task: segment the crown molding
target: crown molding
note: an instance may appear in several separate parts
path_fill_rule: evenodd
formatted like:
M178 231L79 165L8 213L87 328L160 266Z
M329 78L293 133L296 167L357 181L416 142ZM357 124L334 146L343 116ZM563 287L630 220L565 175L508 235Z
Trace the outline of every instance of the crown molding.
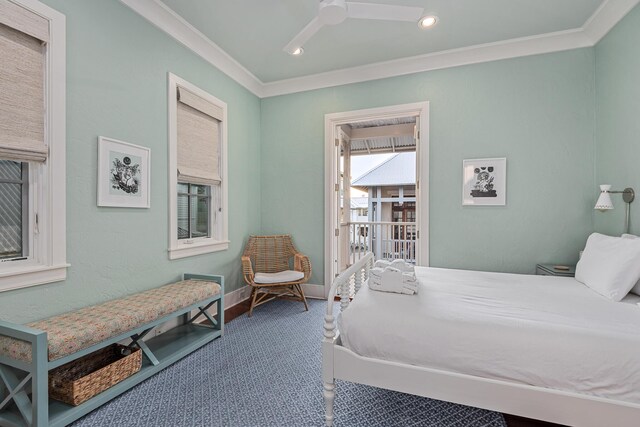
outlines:
M268 97L355 83L442 69L499 60L587 47L593 45L581 29L548 34L479 45L377 63L289 79L272 82L264 84L263 96Z
M119 0L124 4L192 51L257 96L262 97L263 84L260 80L225 51L190 24L183 18L159 0Z
M207 37L159 0L119 0L123 3L207 61L258 97L263 98L380 79L485 62L568 50L595 46L640 0L606 0L594 13L581 28L472 46L377 63L271 82L264 83Z
M640 2L640 0L606 0L594 13L585 24L582 28L585 33L590 39L594 46L625 16Z

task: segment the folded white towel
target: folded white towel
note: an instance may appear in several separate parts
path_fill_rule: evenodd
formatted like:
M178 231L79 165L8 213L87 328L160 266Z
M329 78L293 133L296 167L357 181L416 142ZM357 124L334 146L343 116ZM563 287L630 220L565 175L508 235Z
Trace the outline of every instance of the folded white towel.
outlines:
M381 268L383 269L390 266L391 264L391 262L384 260L377 260L376 262L375 260L374 267L377 268Z
M415 273L416 272L411 272L409 273L403 272L403 281L408 282L416 282L417 280Z
M407 273L416 271L413 265L406 262L405 260L401 259L397 259L392 261L389 265L389 267L392 267L397 269L403 272L407 272Z
M370 270L369 285L370 289L377 291L397 293L411 295L417 293L417 281L414 273L405 273L393 267L387 267L384 269L377 267Z
M377 282L381 282L382 273L384 272L384 268L379 267L375 267L371 269L370 270L370 280L372 279Z

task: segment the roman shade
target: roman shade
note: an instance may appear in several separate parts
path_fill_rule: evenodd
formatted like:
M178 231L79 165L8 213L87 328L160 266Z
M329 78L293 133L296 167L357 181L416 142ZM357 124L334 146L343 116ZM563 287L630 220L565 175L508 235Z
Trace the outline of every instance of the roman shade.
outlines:
M178 86L177 121L178 142L177 153L178 178L179 182L187 182L196 184L211 185L221 183L220 172L220 123L223 119L223 111L220 107L182 87Z
M0 158L18 161L44 162L48 154L48 148L45 141L45 49L44 44L49 38L49 24L46 19L7 0L0 0L0 84Z

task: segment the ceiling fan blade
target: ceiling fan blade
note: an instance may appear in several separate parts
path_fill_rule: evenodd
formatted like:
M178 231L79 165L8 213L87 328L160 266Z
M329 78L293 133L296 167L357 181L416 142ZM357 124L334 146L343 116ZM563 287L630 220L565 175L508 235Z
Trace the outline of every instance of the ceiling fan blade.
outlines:
M347 2L348 17L359 19L367 19L382 20L399 21L416 22L423 16L424 9L420 7L398 6L392 5L354 2Z
M293 53L296 49L300 48L316 33L321 29L324 25L317 16L310 22L285 46L283 50L288 53Z

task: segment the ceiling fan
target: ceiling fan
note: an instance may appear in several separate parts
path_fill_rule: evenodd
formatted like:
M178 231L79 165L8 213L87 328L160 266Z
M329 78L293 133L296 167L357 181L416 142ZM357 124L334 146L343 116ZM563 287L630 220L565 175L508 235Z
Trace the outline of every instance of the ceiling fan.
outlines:
M438 21L436 16L423 16L425 10L420 7L415 7L368 3L354 2L342 0L320 0L318 15L310 22L284 47L284 51L292 55L299 55L303 53L303 45L317 32L325 25L336 25L342 23L346 18L415 22L423 29L432 26Z

